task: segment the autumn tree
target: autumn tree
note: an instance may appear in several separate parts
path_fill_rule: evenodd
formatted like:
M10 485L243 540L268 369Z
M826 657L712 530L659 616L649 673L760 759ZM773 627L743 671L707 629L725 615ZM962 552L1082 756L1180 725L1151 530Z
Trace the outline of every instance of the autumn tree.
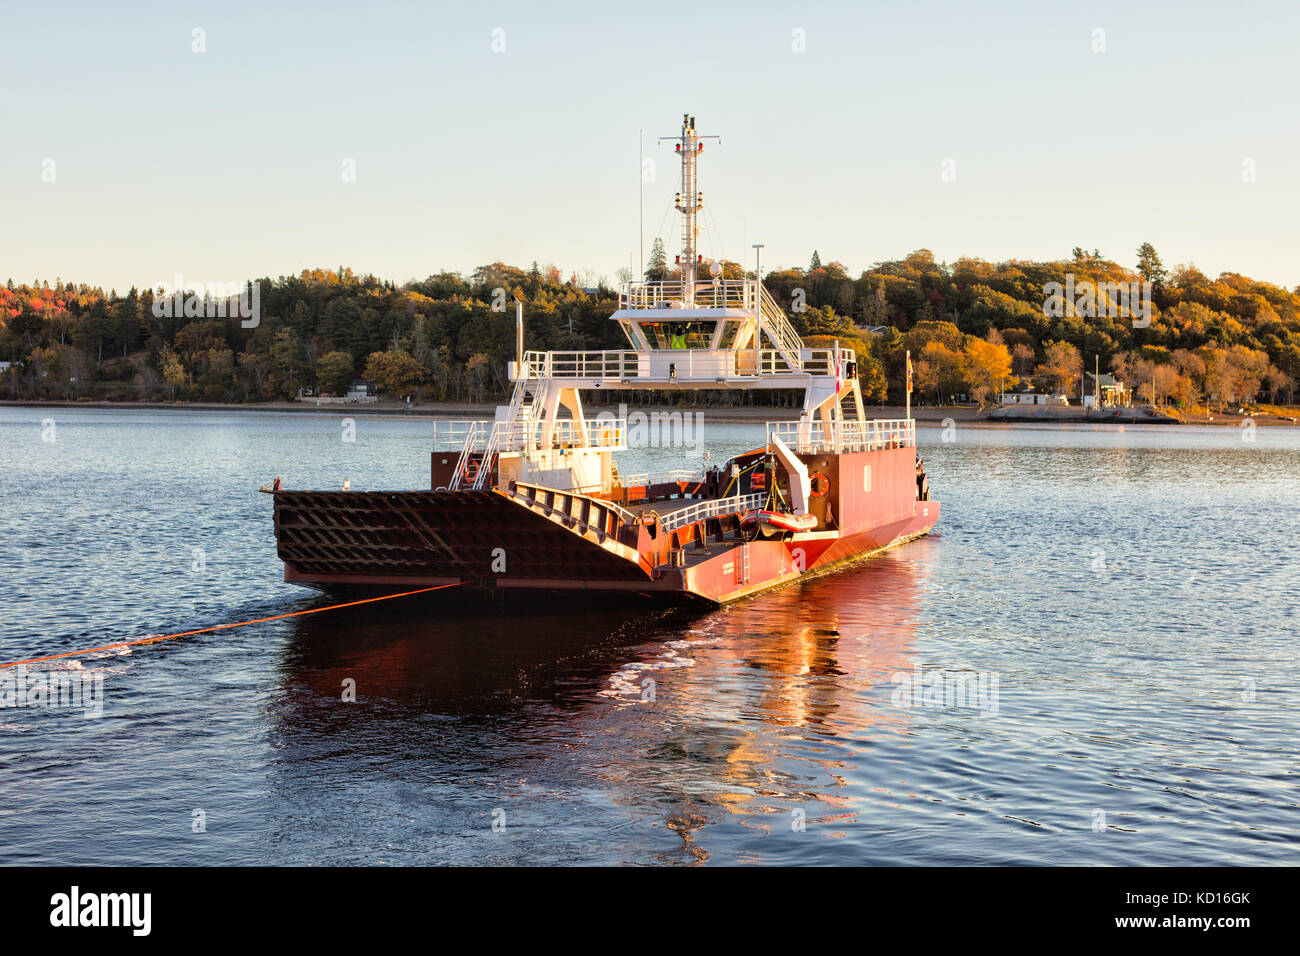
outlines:
M934 388L936 404L942 404L945 396L951 396L962 390L965 380L965 367L962 353L938 341L931 341L924 346L920 353L919 359L914 360L914 370L918 391Z
M1230 403L1249 402L1254 400L1269 369L1267 354L1237 344L1230 349L1214 348L1206 350L1205 359L1206 371L1205 378L1206 392L1223 406Z
M1011 351L1013 362L1013 369L1020 378L1027 377L1031 363L1035 358L1035 350L1020 342L1013 344Z
M386 393L395 397L400 397L411 393L425 380L426 368L410 356L403 352L392 351L378 352L369 354L365 367L364 375L366 379L375 382Z
M964 380L972 397L983 406L993 390L1014 386L1018 381L1011 373L1011 355L1005 345L967 335L963 348Z
M959 328L952 322L930 319L917 322L904 336L905 345L915 355L922 351L929 342L938 342L954 353L959 353L964 347L965 337Z
M1035 368L1034 375L1040 382L1044 389L1065 395L1073 394L1075 383L1079 380L1083 366L1081 354L1075 346L1067 342L1059 341L1049 341L1045 345L1043 362Z
M163 379L166 385L169 397L183 397L190 384L190 377L179 355L169 347L164 346L160 353L160 361Z

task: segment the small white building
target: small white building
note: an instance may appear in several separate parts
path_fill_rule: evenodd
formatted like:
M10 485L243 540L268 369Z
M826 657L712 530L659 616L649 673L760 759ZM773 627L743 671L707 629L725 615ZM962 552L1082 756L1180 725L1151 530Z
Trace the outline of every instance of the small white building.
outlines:
M1039 393L1029 390L1019 392L1005 392L1000 394L1000 401L1002 405L1046 405L1069 406L1069 400L1065 394L1053 394Z

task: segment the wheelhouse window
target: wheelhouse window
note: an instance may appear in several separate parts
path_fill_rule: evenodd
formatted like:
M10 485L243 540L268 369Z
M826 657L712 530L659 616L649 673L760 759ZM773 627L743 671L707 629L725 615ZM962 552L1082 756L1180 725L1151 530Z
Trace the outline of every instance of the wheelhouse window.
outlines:
M730 320L723 323L723 331L719 344L719 348L726 349L733 348L741 325L739 321Z
M642 322L640 327L651 349L706 349L712 347L712 339L718 323L714 321L687 320Z

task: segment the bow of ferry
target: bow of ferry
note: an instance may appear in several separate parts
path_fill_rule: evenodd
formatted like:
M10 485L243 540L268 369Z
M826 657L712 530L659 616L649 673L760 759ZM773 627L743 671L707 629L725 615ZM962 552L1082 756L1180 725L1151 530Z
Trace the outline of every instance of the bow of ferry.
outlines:
M471 589L550 592L601 591L726 602L895 546L931 531L940 514L915 449L914 421L866 419L851 348L806 348L760 278L722 279L720 264L706 266L696 250L697 166L702 140L688 116L675 145L682 161L683 252L677 281L623 283L615 314L629 346L617 351L525 352L519 306L517 355L509 367L513 396L491 421L439 422L435 428L429 490L323 491L271 488L278 550L286 581L331 590L456 585ZM627 448L627 421L584 414L581 391L600 388L626 390L798 389L805 395L798 420L767 423L763 445L704 473L620 474L614 456Z

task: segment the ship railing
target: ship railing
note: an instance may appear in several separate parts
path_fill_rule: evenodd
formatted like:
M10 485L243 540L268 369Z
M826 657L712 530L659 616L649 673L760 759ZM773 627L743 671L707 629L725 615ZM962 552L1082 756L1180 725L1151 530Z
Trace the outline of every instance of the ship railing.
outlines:
M768 500L767 493L756 493L747 495L701 501L697 504L660 515L659 520L660 526L665 530L671 530L703 520L729 514L741 513L761 508Z
M437 421L434 425L434 451L460 451L448 487L454 490L468 486L477 490L487 486L495 457L502 453L525 452L550 449L595 449L618 450L626 447L627 423L625 418L602 418L581 422L571 419L539 420L524 417L508 421L470 420Z
M767 422L768 442L777 437L795 452L811 454L868 451L894 447L915 447L915 421L911 419L879 419L863 421L841 420L828 421L802 419L793 421Z
M614 503L576 489L560 489L514 481L506 489L507 496L523 503L549 516L558 514L561 518L578 524L584 530L594 530L603 535L616 536L620 525L634 525L637 520L637 515Z
M435 451L447 451L464 449L469 443L472 451L482 450L493 423L486 420L441 420L434 423L433 447Z
M655 473L642 473L623 476L617 476L618 483L625 488L677 483L701 483L705 481L705 477L701 474L687 469L676 469Z
M832 376L836 374L836 349L824 348L801 348L794 353L797 357L797 365L791 366L787 353L775 350L764 350L760 351L759 374L776 374L800 372L816 376ZM848 377L850 363L855 362L855 354L851 348L840 347L839 352L839 369L842 376Z
M523 373L534 379L565 378L585 378L609 380L620 380L637 377L640 373L641 363L641 353L628 350L609 350L605 351L559 351L526 353Z
M802 340L791 324L783 311L763 286L759 284L759 310L762 322L779 350L785 355L788 361L793 361L794 357L799 356L802 348Z
M752 312L756 311L759 284L754 279L718 279L688 281L626 282L620 285L619 309L673 309L687 307L688 293L694 292L693 308L731 308Z
M459 448L459 456L447 487L454 489L461 487L468 475L470 464L475 454L486 451L493 422L477 420L468 421L443 421L435 422L434 431L434 450L450 451ZM478 468L481 473L483 467L483 459L479 458Z
M758 316L762 326L772 343L792 366L803 345L800 337L781 308L758 280L749 278L683 281L627 282L620 285L619 310L694 308L727 308L738 309Z
M529 352L523 366L523 374L533 379L585 379L612 383L690 381L713 382L722 379L801 374L832 377L836 372L836 352L834 348L821 347L811 348L798 347L788 351L777 349L713 349ZM847 379L850 364L856 360L852 348L841 347L838 354L840 371ZM667 354L673 359L671 374L662 362L653 360Z
M627 418L600 418L581 422L572 419L539 420L523 419L493 423L493 433L488 443L500 452L514 452L544 449L574 448L619 449L624 447L627 434Z
M627 435L627 418L591 418L581 423L573 419L539 420L524 418L511 421L494 422L489 420L439 421L434 425L434 451L460 450L469 453L486 452L490 446L495 451L513 451L554 448L595 448L618 449L624 447Z

